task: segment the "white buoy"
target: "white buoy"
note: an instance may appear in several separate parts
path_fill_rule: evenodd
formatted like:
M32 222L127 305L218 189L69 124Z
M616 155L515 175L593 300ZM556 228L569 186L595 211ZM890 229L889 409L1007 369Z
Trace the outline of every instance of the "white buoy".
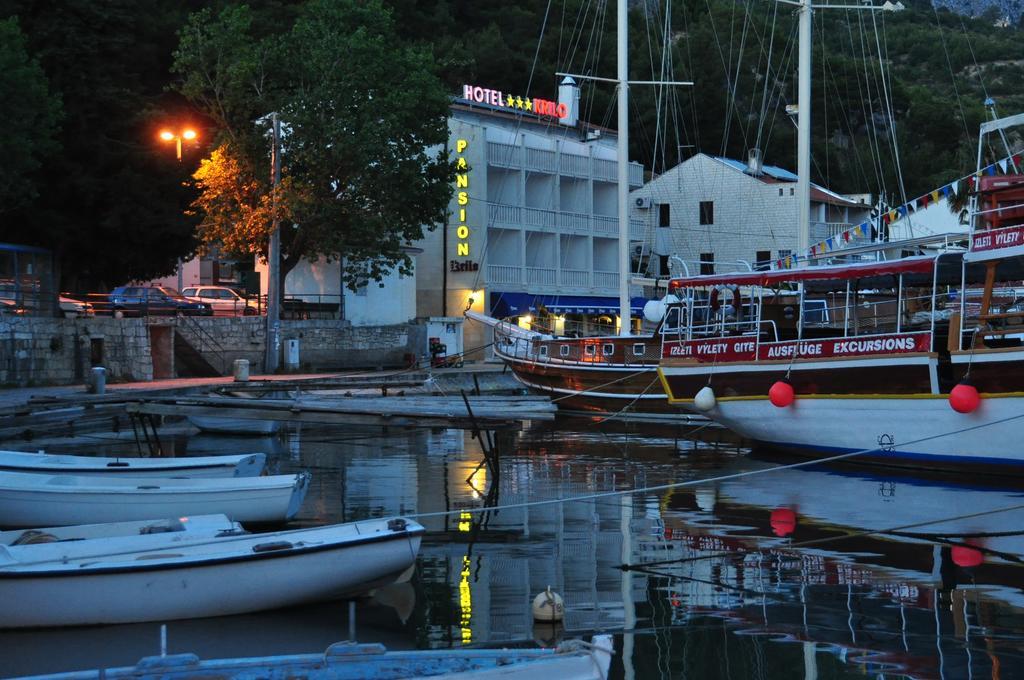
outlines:
M564 604L560 595L552 591L549 585L546 590L540 593L534 598L532 606L533 617L535 621L555 622L564 620Z
M706 412L712 410L716 405L716 397L712 388L709 385L702 388L694 397L694 405L699 411Z

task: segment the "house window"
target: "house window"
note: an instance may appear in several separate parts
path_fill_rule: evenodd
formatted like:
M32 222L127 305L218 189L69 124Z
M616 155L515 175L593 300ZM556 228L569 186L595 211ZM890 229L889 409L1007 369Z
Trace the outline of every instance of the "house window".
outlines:
M539 348L539 356L542 358L547 358L548 356L549 350L548 346L542 344Z
M634 356L643 356L645 353L645 344L633 344L633 352Z
M784 260L792 255L792 249L780 249L778 252L778 257L780 260Z
M794 196L795 190L794 188L790 188L789 193L790 196Z
M778 190L778 194L781 198L784 194L784 190L781 186Z
M771 255L771 251L767 250L764 251L758 250L755 256L755 270L762 271L770 269Z
M564 344L560 346L560 356L563 357L568 357L570 353L570 349L568 345Z
M585 355L592 357L595 355L596 350L596 346L591 344L585 345Z
M670 204L659 204L659 212L658 227L665 228L670 227Z
M602 351L604 356L612 356L614 352L614 344L610 343L607 343L603 345Z
M714 225L714 205L713 201L701 201L699 204L699 225Z
M700 275L709 275L714 274L714 253L700 253Z

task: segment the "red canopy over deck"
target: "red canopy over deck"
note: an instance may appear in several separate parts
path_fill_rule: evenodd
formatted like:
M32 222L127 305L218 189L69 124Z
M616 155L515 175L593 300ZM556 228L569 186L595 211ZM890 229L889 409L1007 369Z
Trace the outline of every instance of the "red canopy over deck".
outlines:
M701 287L721 285L754 286L773 287L790 282L824 280L844 281L884 275L917 274L933 273L937 258L933 256L919 256L890 261L831 266L822 266L770 271L738 272L724 274L697 276L670 280L669 289Z

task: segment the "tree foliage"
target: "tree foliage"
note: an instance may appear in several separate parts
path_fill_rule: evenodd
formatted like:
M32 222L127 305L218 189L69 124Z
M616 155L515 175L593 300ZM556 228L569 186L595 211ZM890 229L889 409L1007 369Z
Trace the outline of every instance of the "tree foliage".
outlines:
M178 89L222 126L221 144L195 175L201 195L193 205L201 220L200 233L205 241L221 243L238 253L251 252L264 256L275 205L284 225L281 231L284 273L302 258L346 258L345 279L351 287L368 277L378 279L395 267L407 272L411 262L403 246L422 237L424 228L444 221L453 170L446 156L448 92L435 73L436 65L427 50L405 46L396 36L391 16L378 2L314 0L303 5L288 30L260 35L260 19L246 6L231 6L216 14L207 9L193 16L182 33L173 69L182 77ZM274 110L282 122L283 182L272 201L265 126L254 124Z
M5 123L4 138L4 161L0 166L0 213L8 212L29 202L37 196L35 174L44 159L58 149L55 139L61 108L59 98L49 91L47 79L37 60L30 58L17 20L13 17L0 22L0 99Z
M189 190L182 184L189 179L186 163L176 164L173 150L157 140L159 125L181 121L187 111L180 100L165 93L174 29L180 23L188 5L142 0L31 2L24 0L0 0L0 17L16 16L27 41L27 50L44 70L51 92L63 102L64 115L56 139L57 149L44 160L35 175L38 197L4 216L4 240L40 246L54 250L65 289L104 290L130 279L146 279L172 272L178 258L194 250L193 225L183 214Z

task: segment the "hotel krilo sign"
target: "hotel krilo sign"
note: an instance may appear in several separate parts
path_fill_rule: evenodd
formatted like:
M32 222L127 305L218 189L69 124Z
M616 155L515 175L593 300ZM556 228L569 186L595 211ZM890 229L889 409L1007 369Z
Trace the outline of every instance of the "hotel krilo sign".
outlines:
M558 119L562 119L569 115L569 109L567 104L539 98L532 98L506 94L501 91L467 84L463 86L463 98L469 101L508 109L514 113L531 113L537 116Z

